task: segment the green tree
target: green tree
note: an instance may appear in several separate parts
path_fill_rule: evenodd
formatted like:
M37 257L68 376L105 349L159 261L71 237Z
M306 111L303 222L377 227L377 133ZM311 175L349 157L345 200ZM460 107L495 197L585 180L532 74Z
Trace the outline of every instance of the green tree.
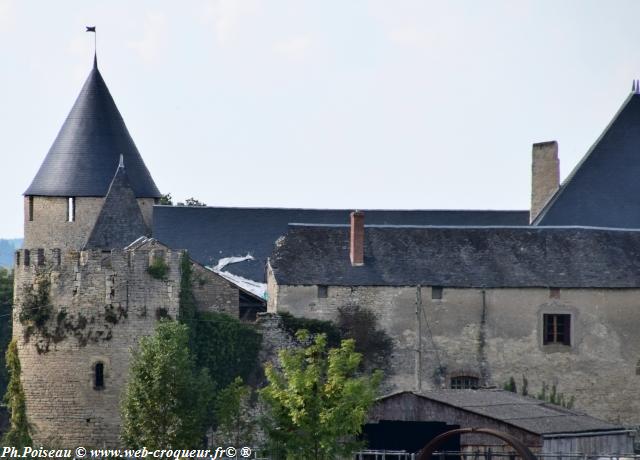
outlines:
M218 440L217 444L222 445L232 445L236 446L247 445L252 445L254 439L255 427L255 423L250 412L251 387L243 384L243 380L238 376L230 385L219 392L216 399L215 410L215 417L217 424L217 429L216 436Z
M160 200L159 198L158 204L163 205L167 205L172 206L173 204L173 202L172 197L170 193L166 193L168 194L161 195Z
M122 439L128 447L145 446L150 449L169 448L192 448L201 444L206 430L206 420L211 403L212 383L206 370L196 371L193 359L189 350L189 334L187 326L174 321L163 320L158 323L155 333L151 336L142 338L138 349L134 351L130 371L130 378L126 388L121 409L123 422Z
M13 446L17 448L21 448L27 446L31 446L32 442L29 432L29 427L26 415L26 408L24 391L20 380L21 368L17 347L17 343L14 339L10 343L6 353L6 361L10 376L10 379L4 399L9 409L11 416L9 429L2 439L4 446Z
M13 272L1 267L0 268L0 350L3 350L0 353L0 395L6 392L8 377L4 350L7 350L12 334L12 314L13 292Z
M266 408L265 428L271 445L282 446L288 459L327 460L351 455L359 446L354 437L360 433L368 411L374 401L382 375L379 370L370 375L357 375L362 355L354 351L355 344L351 339L342 341L340 347L327 350L327 340L325 334L319 334L307 347L280 351L279 356L282 372L269 363L265 369L268 385L260 391ZM309 341L309 332L302 330L297 333L298 340L304 343Z

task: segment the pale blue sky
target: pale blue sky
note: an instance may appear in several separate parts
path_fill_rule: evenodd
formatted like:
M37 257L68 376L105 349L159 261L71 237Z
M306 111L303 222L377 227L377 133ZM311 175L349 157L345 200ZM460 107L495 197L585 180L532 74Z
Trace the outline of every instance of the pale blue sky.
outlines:
M2 156L0 175L0 238L22 235L22 192L26 189L59 130L91 67L93 36L84 32L84 25L97 25L99 66L132 135L159 188L180 200L193 196L215 206L275 206L361 208L412 208L527 209L529 205L531 143L555 139L559 141L562 176L566 176L601 132L630 92L632 79L640 77L640 2L630 1L346 1L202 0L184 1L34 1L0 0L0 149Z

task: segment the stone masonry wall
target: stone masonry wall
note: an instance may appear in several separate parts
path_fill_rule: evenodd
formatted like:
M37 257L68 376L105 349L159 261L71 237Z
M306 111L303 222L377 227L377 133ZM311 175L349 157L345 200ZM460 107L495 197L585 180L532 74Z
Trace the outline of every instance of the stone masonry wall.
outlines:
M29 220L29 196L24 199L24 240L23 247L28 249L39 248L68 248L78 250L82 248L96 221L104 202L104 198L98 197L76 197L75 202L75 222L67 222L67 215L68 197L53 197L33 196L33 221ZM151 229L153 206L154 199L149 198L142 198L137 200L142 212L146 225Z
M175 319L178 313L180 252L167 251L164 256L169 268L167 281L152 278L147 272L150 257L149 250L82 252L62 250L59 265L54 250L45 251L45 263L41 266L33 256L30 266L18 265L15 272L14 325L13 334L17 341L22 367L21 380L25 390L28 420L33 426L33 438L37 445L82 446L118 446L120 427L119 407L121 395L127 380L131 350L136 347L140 338L153 332L158 317L167 314ZM27 337L19 316L28 289L44 279L51 280L50 295L54 311L48 325L51 337L47 338L37 331ZM104 389L94 389L96 363L104 364ZM24 260L24 251L18 251L17 256Z
M202 311L221 312L229 314L235 318L239 318L239 295L238 288L233 286L230 282L226 280L219 275L207 269L196 263L193 263L193 292L197 305L198 310Z
M444 289L442 300L431 299L431 287L421 288L423 310L419 323L416 314L417 287L351 287L329 286L327 298L317 298L317 286L280 286L275 296L270 290L268 311L287 311L297 316L330 320L336 319L338 306L355 304L375 310L381 324L394 340L395 349L389 361L385 390L412 390L416 388L416 350L420 341L422 352L420 380L423 389L449 386L451 377L463 375L478 377L482 385L501 387L512 375L520 385L523 374L529 380L529 394L537 394L544 382L549 385L556 384L558 391L575 398L575 407L597 417L628 424L640 424L640 338L636 326L640 320L640 289L564 289L555 293L545 288L511 289L464 289ZM572 346L542 344L543 313L571 314ZM418 341L418 325L422 332Z

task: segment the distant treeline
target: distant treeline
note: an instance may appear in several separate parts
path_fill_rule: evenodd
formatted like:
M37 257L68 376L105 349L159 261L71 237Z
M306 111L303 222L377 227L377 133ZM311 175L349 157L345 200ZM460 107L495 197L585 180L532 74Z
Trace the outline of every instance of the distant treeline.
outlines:
M13 266L14 252L16 249L20 247L22 243L22 239L0 239L0 267L5 267L10 268Z

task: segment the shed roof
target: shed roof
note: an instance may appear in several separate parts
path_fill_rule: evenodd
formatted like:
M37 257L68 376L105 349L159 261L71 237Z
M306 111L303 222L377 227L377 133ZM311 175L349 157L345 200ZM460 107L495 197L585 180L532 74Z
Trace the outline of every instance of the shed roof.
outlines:
M567 227L425 227L365 226L364 266L352 266L349 257L349 226L291 225L285 236L278 241L270 261L277 282L284 285L403 286L425 285L451 287L503 288L510 287L623 288L640 288L640 231Z
M608 126L534 221L535 225L576 225L623 228L640 228L640 152L640 94L633 92L625 101L620 109Z
M77 99L50 149L25 195L58 196L92 196L103 197L107 194L114 172L118 166L120 155L124 157L130 181L136 197L157 198L161 196L134 143L94 60L94 65Z
M259 208L159 206L154 206L153 235L170 246L188 250L191 257L204 265L216 265L221 258L240 257L250 254L254 259L227 265L225 271L256 281L264 281L266 261L273 249L275 241L286 232L289 223L298 222L329 224L339 224L348 223L350 210L321 209ZM365 210L367 222L375 224L420 225L528 225L529 211L438 210Z
M378 399L383 400L400 397L404 394L411 394L447 405L482 416L490 418L539 435L564 434L591 432L623 431L624 427L595 418L576 410L566 408L529 397L519 395L508 391L484 389L478 390L443 390L424 391L419 393L413 392L398 392Z

